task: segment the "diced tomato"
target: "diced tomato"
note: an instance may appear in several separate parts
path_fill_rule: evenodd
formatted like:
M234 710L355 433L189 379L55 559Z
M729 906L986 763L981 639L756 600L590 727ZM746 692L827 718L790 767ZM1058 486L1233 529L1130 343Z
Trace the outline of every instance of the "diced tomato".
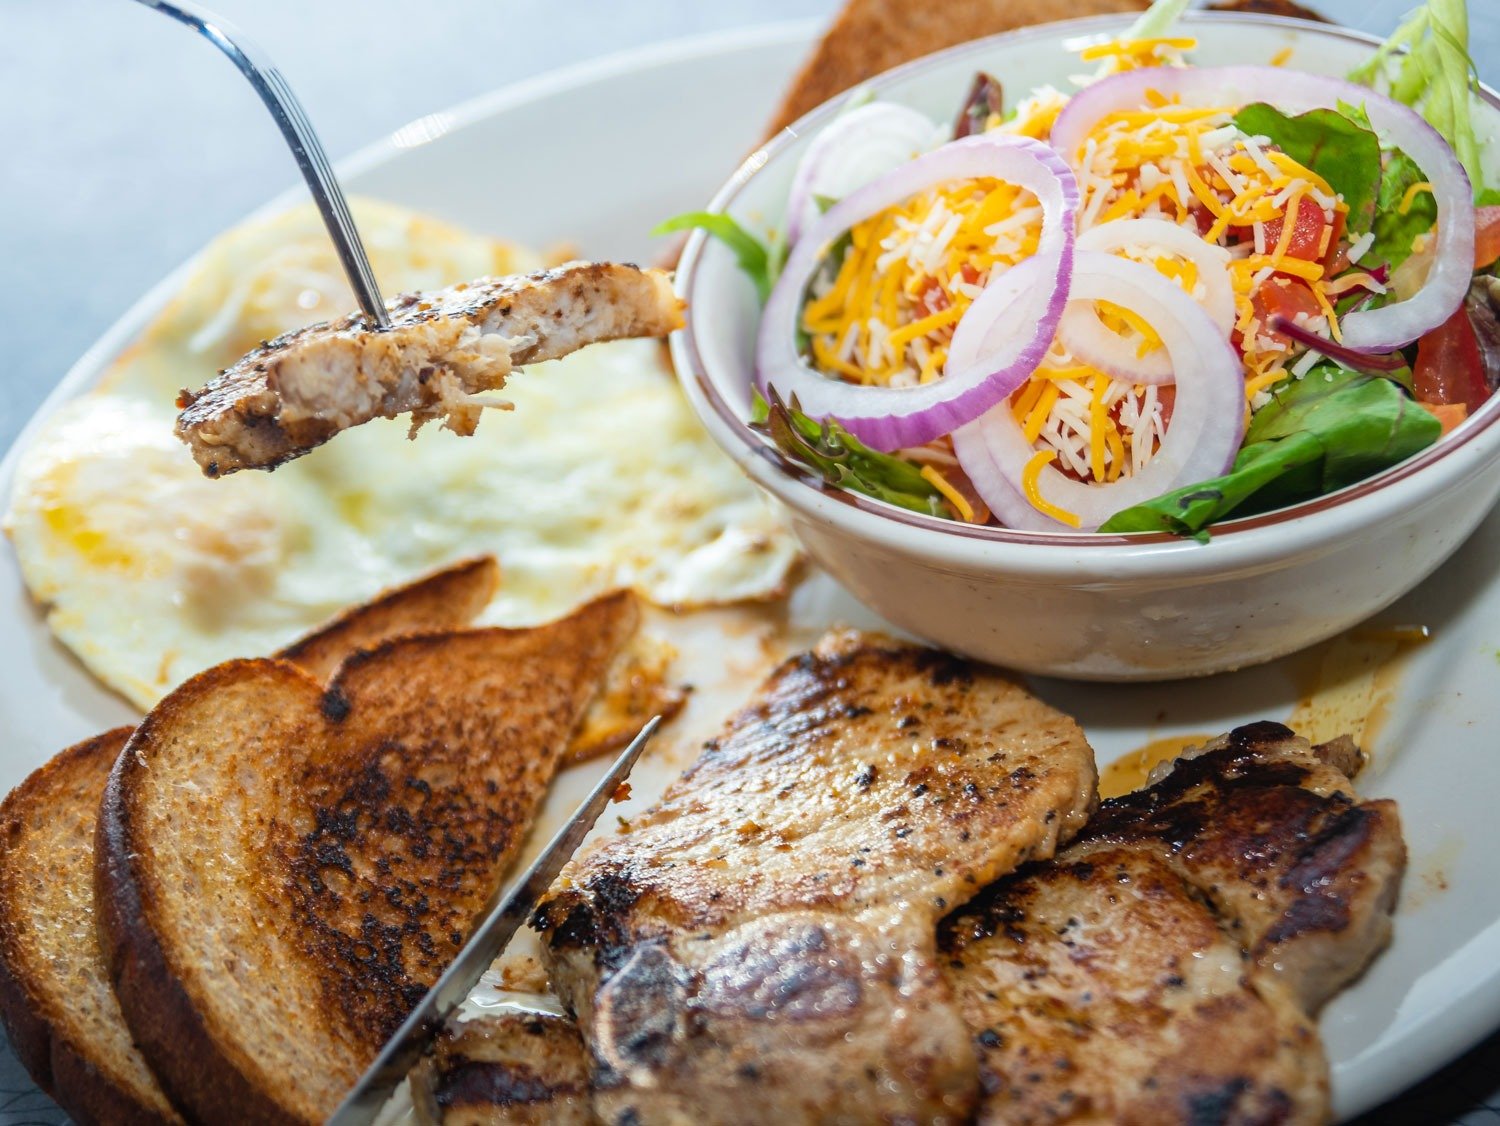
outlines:
M1421 402L1434 405L1463 404L1471 413L1490 396L1478 342L1465 308L1461 306L1445 323L1420 338L1414 372L1414 396Z
M1216 222L1216 217L1205 205L1195 199L1188 207L1188 214L1193 220L1200 235L1206 235Z
M1157 385L1156 392L1156 398L1161 407L1163 429L1170 425L1175 403L1176 384ZM1116 402L1108 413L1117 426L1119 425L1124 403L1123 399ZM1142 397L1141 392L1131 392L1139 406Z
M930 316L945 310L952 304L950 296L940 283L934 279L920 291L917 301L923 316ZM982 278L980 271L966 261L960 268L960 276L965 282L976 286Z
M1293 321L1300 315L1315 317L1322 314L1322 309L1306 284L1299 280L1276 275L1270 278L1255 291L1252 300L1256 317L1261 323L1261 332L1273 338L1285 346L1291 343L1290 338L1276 332L1270 326L1273 317L1281 316Z
M969 504L974 514L973 523L979 525L990 523L991 512L985 501L981 498L971 480L957 464L943 467L943 474L953 488L962 495Z
M1474 266L1476 270L1487 268L1500 258L1500 205L1476 208L1476 238Z
M947 292L936 280L932 280L926 287L921 290L917 300L920 317L930 316L942 311L951 305L951 300Z
M1340 258L1344 258L1343 266L1347 266L1346 252L1341 246L1346 226L1346 214L1335 209L1331 228L1322 261L1325 267L1325 276L1334 276L1338 271L1336 267Z
M1293 229L1286 256L1308 261L1319 261L1335 249L1342 226L1342 216L1335 212L1334 229L1325 247L1323 240L1324 229L1330 225L1322 208L1312 200L1304 196L1299 198ZM1284 225L1284 219L1272 219L1265 222L1265 242L1268 253L1279 244Z
M1170 384L1157 386L1157 399L1161 405L1163 430L1170 425L1175 405L1176 384Z
M1454 429L1457 425L1465 420L1468 414L1468 407L1461 403L1455 404L1435 404L1418 401L1419 405L1437 418L1441 427L1440 436L1444 437Z

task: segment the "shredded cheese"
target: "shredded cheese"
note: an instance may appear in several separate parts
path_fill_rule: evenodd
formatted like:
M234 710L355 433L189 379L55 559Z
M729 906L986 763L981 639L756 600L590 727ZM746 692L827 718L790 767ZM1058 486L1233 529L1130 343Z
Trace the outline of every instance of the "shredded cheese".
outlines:
M1029 459L1022 473L1022 482L1025 495L1034 508L1046 515L1067 525L1076 528L1081 526L1081 520L1077 515L1047 501L1039 492L1039 478L1042 471L1057 458L1057 451L1047 450L1038 452Z
M1423 181L1411 184L1404 194L1398 208L1398 212L1403 215L1407 214L1414 204L1416 196L1423 192L1432 194L1433 188L1429 182Z
M964 522L975 523L975 515L972 505L933 465L924 465L920 475L935 487L938 491L954 508Z
M1110 428L1105 398L1111 381L1107 376L1099 375L1093 378L1093 394L1090 401L1089 422L1090 450L1090 469L1095 482L1106 480L1106 460L1107 456L1106 429Z
M1060 395L1059 385L1055 382L1048 381L1043 384L1039 398L1027 416L1023 429L1028 442L1034 443Z
M1071 157L1082 197L1076 221L1079 231L1125 218L1163 219L1180 225L1226 251L1235 319L1233 341L1243 354L1247 411L1268 402L1273 388L1310 370L1318 356L1270 329L1270 313L1284 310L1306 328L1342 339L1333 300L1357 287L1384 290L1369 273L1345 269L1336 279L1328 276L1327 261L1356 263L1374 241L1371 233L1354 240L1338 258L1332 258L1346 205L1325 179L1263 137L1248 136L1234 124L1235 106L1187 106L1153 88L1139 105L1110 114L1096 124ZM942 378L954 329L990 280L1037 251L1044 212L1035 196L1017 185L980 179L934 186L862 222L850 232L848 253L815 280L801 318L812 362L832 377L896 387L918 386ZM1097 485L1142 471L1165 438L1164 405L1155 386L1133 386L1075 360L1055 340L1047 358L1009 398L1008 407L1034 452L1023 473L1024 492L1037 510L1076 528L1078 517L1046 501L1038 490L1046 465ZM1163 38L1093 44L1081 53L1104 73L1179 62L1192 40ZM1046 140L1068 97L1046 86L1021 102L1006 122L991 116L987 128ZM1198 301L1210 288L1193 262L1149 245L1121 252L1152 266ZM1101 300L1094 304L1104 324L1145 356L1162 345L1154 326L1131 311ZM937 466L914 454L923 475L965 521L974 519L974 507ZM1400 203L1404 214L1429 183L1412 185ZM1272 61L1279 66L1290 56L1289 48Z

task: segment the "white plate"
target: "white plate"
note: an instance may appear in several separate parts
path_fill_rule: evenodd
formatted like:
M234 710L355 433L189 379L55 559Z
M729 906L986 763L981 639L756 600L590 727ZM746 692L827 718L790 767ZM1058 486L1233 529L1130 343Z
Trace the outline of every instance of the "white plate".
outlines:
M1491 858L1500 853L1500 820L1493 812L1500 774L1494 733L1500 725L1500 515L1493 514L1454 559L1380 621L1429 626L1435 639L1412 654L1399 674L1399 688L1371 743L1376 762L1362 789L1399 800L1412 857L1393 945L1364 979L1330 1005L1323 1022L1339 1113L1349 1116L1375 1105L1459 1053L1500 1022L1500 881L1492 877ZM474 228L536 244L570 240L592 255L651 255L645 233L658 219L706 201L756 136L813 30L802 24L688 41L574 68L428 118L382 142L343 167L351 189L406 204ZM0 550L0 768L2 794L62 746L135 717L126 705L96 684L43 628L8 550ZM1037 682L1040 693L1079 717L1105 763L1157 737L1220 730L1249 719L1289 717L1316 659L1304 657L1242 673L1182 684L1118 687ZM69 373L17 444L61 401L89 387L109 361L163 305L181 271L142 299ZM690 750L686 744L728 701L713 693L701 696L647 779L637 779L637 800L646 800ZM798 590L793 616L807 625L861 616L856 606L820 578ZM0 1059L0 1124L51 1120L39 1096L7 1092L16 1063ZM741 630L728 647L749 663L764 663L755 634ZM555 794L554 814L564 808L587 778L576 774ZM8 495L17 452L0 464L0 495ZM688 664L708 659L703 646L689 644ZM514 174L514 154L524 149L526 173ZM1381 703L1389 682L1376 678L1373 697ZM745 686L748 666L725 679Z

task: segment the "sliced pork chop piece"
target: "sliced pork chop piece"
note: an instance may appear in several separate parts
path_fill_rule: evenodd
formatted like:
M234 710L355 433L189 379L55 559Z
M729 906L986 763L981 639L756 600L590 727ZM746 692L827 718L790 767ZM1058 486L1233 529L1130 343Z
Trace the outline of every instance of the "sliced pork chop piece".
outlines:
M1148 788L1104 802L1087 827L1058 856L1001 880L939 926L939 945L979 1053L984 1095L978 1119L984 1123L1316 1123L1330 1114L1327 1065L1313 1018L1330 995L1361 973L1385 943L1406 855L1393 802L1357 802L1347 775L1358 769L1359 754L1347 738L1316 748L1278 724L1262 723L1238 729L1153 775Z
M574 1021L565 1014L540 963L530 956L504 955L495 963L453 1015L409 1077L415 1120L425 1126L521 1126L532 1123L553 1126L587 1126L594 1121L590 1107L588 1055Z
M594 1121L590 1108L588 1057L574 1021L565 1015L516 1005L461 1015L442 1032L430 1053L411 1075L413 1098L422 1120L440 1126L586 1126Z
M340 431L376 418L412 414L414 426L439 417L458 434L472 434L481 408L472 395L501 388L515 366L559 358L589 344L625 338L662 336L682 326L682 303L673 293L669 273L627 264L575 262L534 274L482 279L433 293L405 294L390 302L391 329L373 332L362 313L310 326L268 342L213 378L201 391L180 393L177 432L207 476L214 477L246 468L271 468L317 447Z
M934 926L945 911L1027 859L1048 855L1083 824L1094 803L1093 754L1076 724L997 672L930 650L850 633L829 636L813 651L784 663L657 805L572 865L536 919L546 939L552 981L578 1021L594 1058L595 1112L607 1123L963 1122L979 1095L970 1037L935 961Z

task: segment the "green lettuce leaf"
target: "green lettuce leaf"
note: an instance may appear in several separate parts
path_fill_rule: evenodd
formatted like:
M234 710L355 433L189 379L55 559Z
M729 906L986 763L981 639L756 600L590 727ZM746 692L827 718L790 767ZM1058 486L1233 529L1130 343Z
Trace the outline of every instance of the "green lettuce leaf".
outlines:
M1436 204L1432 193L1423 191L1415 195L1406 214L1400 214L1400 207L1408 188L1427 179L1413 160L1400 150L1393 150L1388 155L1380 182L1373 228L1375 240L1361 260L1362 266L1385 262L1393 269L1410 257L1416 237L1432 229L1436 221Z
M735 254L740 269L750 277L762 302L766 300L779 273L783 255L774 244L764 243L744 229L737 221L727 214L698 211L681 214L666 220L653 229L651 235L658 236L687 230L700 229L727 245Z
M1338 99L1336 107L1339 113L1364 129L1372 129L1367 111L1363 105L1355 105Z
M1165 37L1170 30L1190 5L1191 0L1155 0L1148 9L1142 13L1122 37L1122 39L1144 39Z
M1243 446L1228 475L1182 488L1116 514L1099 529L1103 532L1165 532L1207 540L1207 526L1225 517L1272 509L1335 491L1399 462L1438 440L1441 424L1388 379L1323 364L1277 394L1253 419Z
M1477 191L1482 186L1480 148L1471 115L1471 94L1477 87L1476 71L1468 50L1468 15L1465 0L1429 0L1398 27L1366 63L1349 72L1349 79L1372 87L1389 73L1391 97L1419 110L1430 124L1451 144Z
M950 518L954 515L938 490L922 475L920 469L905 459L868 448L834 420L816 420L802 412L795 401L788 407L773 391L769 403L756 391L752 399L751 424L768 432L778 449L786 456L816 472L828 484L870 496L916 512Z
M1248 105L1235 115L1234 123L1249 136L1265 136L1287 154L1323 178L1343 198L1348 208L1348 230L1357 235L1369 230L1375 217L1377 188L1381 180L1381 148L1376 134L1365 125L1336 110L1317 109L1291 117L1262 102Z

